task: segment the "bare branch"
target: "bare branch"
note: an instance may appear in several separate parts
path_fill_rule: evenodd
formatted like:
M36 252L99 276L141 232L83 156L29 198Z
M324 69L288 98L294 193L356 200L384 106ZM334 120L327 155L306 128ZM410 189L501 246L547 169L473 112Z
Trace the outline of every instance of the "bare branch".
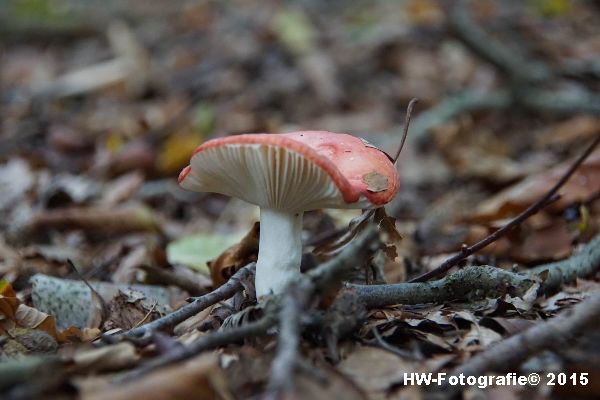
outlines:
M450 301L499 296L508 291L513 295L522 295L536 282L540 283L540 291L550 292L558 289L561 285L573 282L577 277L581 278L591 275L600 269L600 234L593 239L578 253L564 260L539 266L521 273L515 273L489 266L473 266L462 269L450 274L443 279L429 282L404 283L381 285L346 285L349 289L354 290L367 307L372 308L396 304L407 304L442 303Z
M152 332L160 330L168 330L172 328L176 325L209 307L219 302L231 297L237 292L242 289L242 281L246 279L254 273L255 267L255 263L250 263L238 271L230 278L228 282L215 290L205 295L195 298L194 301L163 317L144 325L132 329L124 333L123 337L136 340L142 339L148 341Z

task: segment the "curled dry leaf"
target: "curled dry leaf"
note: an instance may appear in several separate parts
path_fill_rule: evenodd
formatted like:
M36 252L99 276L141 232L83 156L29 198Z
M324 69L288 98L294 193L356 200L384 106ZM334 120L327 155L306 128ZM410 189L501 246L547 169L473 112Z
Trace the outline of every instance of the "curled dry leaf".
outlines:
M59 342L66 342L73 338L81 338L81 331L75 327L70 327L61 331L57 329L56 322L54 317L31 307L21 304L17 308L15 315L16 319L15 322L20 326L28 328L34 328L42 330L49 334Z
M36 329L43 331L59 342L65 342L73 338L81 339L82 334L79 329L72 327L62 330L58 329L54 317L36 309L20 303L11 285L7 281L0 280L0 332L17 327Z
M119 328L127 330L156 319L163 315L164 307L158 304L157 300L148 298L142 293L138 291L127 289L123 289L107 303L107 318L103 326L104 330L109 330L115 328Z
M243 237L239 243L235 244L227 249L218 257L214 260L208 262L211 278L213 283L213 287L218 287L222 285L236 272L241 268L251 262L257 259L259 245L260 225L257 221L248 233Z

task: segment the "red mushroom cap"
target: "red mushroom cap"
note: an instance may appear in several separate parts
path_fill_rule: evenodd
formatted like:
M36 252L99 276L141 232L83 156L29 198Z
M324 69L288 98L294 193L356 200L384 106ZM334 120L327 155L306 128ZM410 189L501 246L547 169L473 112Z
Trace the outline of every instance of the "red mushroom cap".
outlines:
M205 142L194 151L190 164L180 173L179 182L187 190L210 191L231 195L261 206L280 208L292 208L301 211L317 208L368 208L385 204L393 199L399 188L399 174L386 154L361 139L347 134L322 131L304 131L281 134L247 134L215 139ZM254 193L261 190L267 190L267 196Z

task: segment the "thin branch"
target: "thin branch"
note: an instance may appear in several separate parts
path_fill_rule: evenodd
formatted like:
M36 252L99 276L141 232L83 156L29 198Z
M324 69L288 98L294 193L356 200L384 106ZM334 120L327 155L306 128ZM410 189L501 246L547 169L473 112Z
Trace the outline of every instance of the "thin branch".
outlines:
M528 358L546 349L554 348L557 343L564 343L578 336L589 328L597 325L600 314L600 293L595 293L577 305L573 309L558 316L540 323L523 332L502 340L455 369L450 375L457 376L462 375L467 376L472 375L479 376L491 371L499 373L512 370ZM444 390L453 388L443 387Z
M271 369L270 380L265 395L265 399L270 400L275 400L294 387L293 373L297 366L299 359L298 348L300 343L301 323L302 312L305 308L314 288L308 280L301 280L291 284L285 292L282 298L281 307L279 314L279 331L276 355L271 365Z
M355 291L360 300L369 308L381 307L396 304L407 304L442 303L450 301L464 301L489 297L496 297L508 292L512 295L521 296L534 284L540 283L539 290L548 293L556 290L565 284L574 282L576 278L582 278L591 275L600 269L600 234L593 239L579 252L564 260L539 266L521 273L516 273L489 266L472 266L456 271L442 279L429 282L405 283L378 285L346 285L350 289Z
M408 282L423 282L440 275L446 272L470 255L482 249L502 237L514 228L536 213L556 199L557 192L569 179L577 169L593 151L600 141L600 132L590 145L578 158L565 173L547 193L540 199L531 205L508 223L474 245L463 248L461 252L443 262L440 266L433 270L412 279Z
M357 266L371 246L378 238L375 228L372 224L368 224L356 237L345 246L340 254L334 258L320 265L316 268L305 274L315 283L317 290L322 291L332 286L341 281Z
M396 164L400 155L406 140L411 120L413 109L418 100L417 98L412 98L407 107L403 133L400 145L394 157L393 156L393 161L394 165Z
M250 338L266 334L269 329L277 322L276 313L271 311L266 313L264 317L256 321L245 324L238 327L213 332L201 338L188 346L183 346L178 348L174 348L172 352L159 357L155 358L144 364L138 369L124 375L117 379L118 383L134 380L146 374L155 370L190 358L205 351L241 341Z
M162 331L171 329L176 325L209 307L231 297L243 287L241 282L253 274L255 269L255 263L250 263L236 272L225 284L213 291L205 295L198 297L192 302L165 316L149 323L132 329L122 334L125 338L136 339L149 339L152 332L160 330Z
M377 327L372 327L371 331L375 339L374 344L376 346L400 357L406 359L414 360L418 360L421 358L414 356L416 355L408 351L403 350L392 345L385 341L379 332Z

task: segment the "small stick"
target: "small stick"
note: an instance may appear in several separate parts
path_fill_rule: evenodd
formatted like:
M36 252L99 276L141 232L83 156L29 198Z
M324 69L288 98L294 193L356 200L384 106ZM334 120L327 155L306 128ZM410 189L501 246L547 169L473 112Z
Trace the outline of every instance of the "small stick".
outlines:
M126 338L137 339L150 339L150 334L155 331L160 330L166 330L189 318L212 305L233 296L238 291L242 289L241 281L245 279L254 272L255 267L255 263L251 263L242 268L233 275L224 285L205 295L195 298L193 302L184 306L169 314L163 317L138 327L128 330L121 335Z
M399 147L394 157L393 158L393 162L395 166L405 143L407 137L413 110L414 106L418 102L418 98L414 98L410 100L410 101L407 107L406 116L403 130L403 134L401 142Z
M67 263L72 269L80 280L89 288L91 293L91 297L97 299L100 307L100 321L98 321L98 326L102 325L108 316L108 309L106 303L103 298L89 283L83 276L79 271L71 259L67 259Z
M600 132L590 145L571 166L555 185L540 199L510 221L505 225L472 246L464 247L459 253L443 262L440 266L433 270L413 278L408 282L424 282L432 278L443 274L470 255L482 249L502 237L511 230L533 215L540 211L540 210L558 199L557 191L566 183L577 169L592 152L600 142Z
M409 352L396 347L385 341L378 331L377 327L373 327L371 331L374 335L376 346L400 357L413 360L417 360L420 358Z
M275 400L284 396L285 393L293 388L294 382L294 372L300 359L299 350L301 330L301 326L302 310L305 309L311 293L307 293L306 290L313 290L314 286L309 284L304 287L300 284L293 284L288 287L281 300L281 308L279 312L279 331L276 355L271 365L271 371L270 378L264 398L266 400Z

